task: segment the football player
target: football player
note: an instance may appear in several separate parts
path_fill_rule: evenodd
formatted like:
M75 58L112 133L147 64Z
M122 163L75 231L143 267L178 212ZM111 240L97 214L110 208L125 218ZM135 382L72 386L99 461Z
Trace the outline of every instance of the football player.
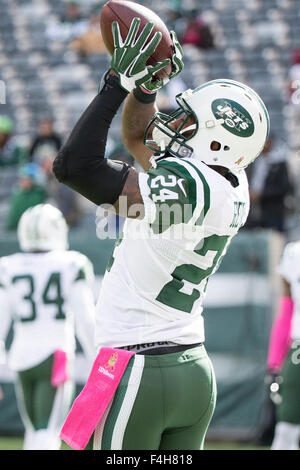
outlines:
M145 65L159 43L162 34L156 32L148 44L153 25L149 22L138 36L139 19L134 18L125 41L121 38L117 22L113 22L114 48L110 70L106 73L99 93L85 111L53 163L57 178L97 204L110 203L118 213L127 217L123 234L117 243L105 275L96 309L96 342L98 348L106 346L137 352L131 359L112 402L95 430L94 449L202 449L205 435L215 407L216 388L213 368L205 350L202 304L209 277L216 271L233 237L246 220L249 208L248 184L244 170L262 151L269 129L268 113L260 97L246 85L229 80L215 80L177 95L178 110L168 116L157 111L155 100L157 91L182 70L182 51L175 34L171 33L174 50L171 75L165 80L155 75L170 63L168 59L152 66ZM140 173L124 163L106 160L104 154L109 125L123 101L123 141L129 151L146 171ZM124 207L124 197L127 203L127 211Z
M24 450L56 450L60 448L59 432L71 404L74 390L74 374L73 367L75 352L75 333L84 351L89 364L95 359L94 323L95 317L95 303L92 289L93 275L93 267L88 258L79 252L68 250L68 228L62 213L51 204L40 204L26 210L20 220L18 227L18 238L22 252L0 258L0 289L1 307L0 340L2 340L2 350L12 319L13 323L13 339L9 354L9 365L16 373L16 395L20 413L25 429Z
M282 293L279 306L279 312L274 322L271 332L268 359L268 371L276 377L271 386L271 397L274 396L276 405L276 423L274 437L271 448L273 450L298 450L300 438L300 409L299 405L300 383L300 331L299 308L300 297L299 284L300 268L299 270L300 250L300 241L288 243L285 247L278 270L282 278Z

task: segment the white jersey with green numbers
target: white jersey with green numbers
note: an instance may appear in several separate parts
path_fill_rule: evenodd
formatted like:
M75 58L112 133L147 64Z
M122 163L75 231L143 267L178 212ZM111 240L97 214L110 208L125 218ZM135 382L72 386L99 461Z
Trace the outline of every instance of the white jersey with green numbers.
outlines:
M2 308L0 314L0 340L5 340L10 323L13 323L13 339L9 354L9 365L14 370L24 370L30 368L43 361L57 349L64 350L71 358L75 352L75 333L79 332L78 336L85 352L91 360L95 353L94 334L94 327L95 307L92 289L93 275L93 268L88 258L79 252L71 251L51 251L42 253L17 253L0 259L0 296Z
M288 243L285 248L278 268L278 271L283 277L290 285L292 298L294 302L294 308L291 327L291 338L294 340L300 340L300 241Z
M146 173L140 173L139 184L145 208L145 219L127 219L124 226L123 235L117 242L110 262L102 283L100 294L96 308L96 345L117 347L145 343L168 341L180 344L190 344L205 341L202 313L202 305L209 277L216 271L233 237L245 222L249 211L248 182L244 171L238 174L239 186L233 187L229 181L208 166L196 159L181 159L169 157L157 162L157 166Z

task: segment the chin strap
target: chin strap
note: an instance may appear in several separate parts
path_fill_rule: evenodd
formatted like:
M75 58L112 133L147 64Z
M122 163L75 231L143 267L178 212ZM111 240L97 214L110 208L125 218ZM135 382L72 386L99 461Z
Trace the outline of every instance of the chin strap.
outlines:
M152 134L153 140L149 141L153 144L157 145L160 149L159 153L153 155L150 160L150 162L152 158L157 162L157 158L153 158L158 155L161 157L163 157L166 151L166 146L172 141L172 137L167 136L164 132L160 127L154 127ZM178 154L177 156L181 158L186 158L190 157L192 153L189 149L177 142L172 143L172 149L176 150ZM187 132L196 129L196 124L193 124L181 130L180 133L182 135Z
M188 131L196 129L196 124L193 124L185 128L181 131L179 132L182 134L186 133Z
M234 175L228 168L228 172L225 175L225 177L231 184L234 188L239 186L239 181L236 175Z
M165 152L164 154L154 154L149 160L151 164L151 165L153 168L157 168L157 162L161 160L162 159L166 158Z

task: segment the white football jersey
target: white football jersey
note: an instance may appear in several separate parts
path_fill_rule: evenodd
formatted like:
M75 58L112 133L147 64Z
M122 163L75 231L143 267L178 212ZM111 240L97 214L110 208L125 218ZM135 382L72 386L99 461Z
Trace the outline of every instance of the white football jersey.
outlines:
M300 241L292 242L287 244L284 249L281 260L279 264L278 271L283 277L290 285L291 289L291 293L294 303L294 310L292 319L291 330L291 338L296 340L300 340Z
M91 361L94 357L95 351L94 332L95 306L92 288L93 276L93 268L87 257L78 252L72 251L51 251L42 253L17 253L0 259L0 294L2 309L0 313L0 339L5 339L12 319L13 323L13 340L9 354L9 365L14 370L25 370L41 362L56 350L61 349L67 352L70 358L74 356L76 343L74 334L76 334L85 353Z
M209 276L216 271L233 237L245 222L249 211L249 195L247 178L244 171L238 174L239 186L233 187L229 181L208 166L196 159L179 159L170 157L157 161L157 167L139 175L139 184L145 208L145 216L143 220L127 219L124 225L122 238L117 241L112 257L102 283L100 294L96 308L96 345L117 347L145 343L168 341L180 344L191 344L204 341L204 330L202 314L202 305Z

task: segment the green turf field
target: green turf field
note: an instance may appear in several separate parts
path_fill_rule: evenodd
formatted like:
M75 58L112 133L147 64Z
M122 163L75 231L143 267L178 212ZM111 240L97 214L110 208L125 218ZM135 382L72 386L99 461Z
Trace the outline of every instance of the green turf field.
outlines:
M258 447L250 443L225 442L207 442L205 449L208 450L268 450L268 447ZM22 450L23 439L20 437L4 437L0 436L0 450ZM62 450L71 450L67 445L63 443L62 446Z

